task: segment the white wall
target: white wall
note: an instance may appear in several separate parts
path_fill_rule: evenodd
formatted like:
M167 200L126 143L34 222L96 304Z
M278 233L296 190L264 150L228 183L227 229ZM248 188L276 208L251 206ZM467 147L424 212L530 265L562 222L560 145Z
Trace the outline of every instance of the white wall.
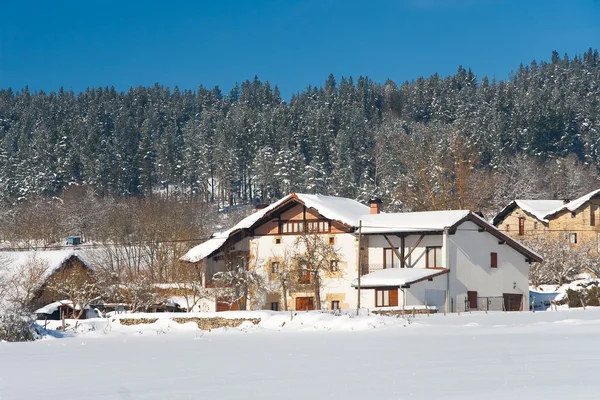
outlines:
M339 234L321 234L324 240L331 236L336 238L334 245L340 256L340 260L339 264L341 275L339 278L322 277L321 306L322 309L328 309L330 305L326 303L326 293L345 294L345 302L351 308L356 308L357 304L357 290L351 287L351 281L357 277L357 266L356 262L357 242L354 234L344 233ZM250 248L251 254L255 256L255 261L257 266L265 266L272 257L282 257L287 248L288 254L301 253L302 249L297 248L296 243L297 236L293 235L284 235L278 236L269 235L265 236L256 236L251 241ZM265 278L268 279L267 269L261 268L258 269L265 274ZM274 244L274 238L281 238L281 244ZM296 306L292 302L288 302L288 307L292 309ZM367 298L363 295L361 295L361 302Z
M426 247L438 246L442 246L442 235L425 235L417 247L406 261L406 266L410 268L426 268ZM383 267L383 249L391 247L386 239L381 235L369 235L369 264L379 269ZM406 237L405 242L405 255L408 255L410 251L419 239L420 235L411 235ZM387 236L400 253L401 239L393 234L388 234Z
M454 305L463 304L469 290L477 291L479 297L494 296L501 296L505 293L523 294L524 308L527 311L529 281L528 277L529 265L525 260L526 256L506 244L500 244L497 238L487 232L478 232L478 225L468 221L459 226L455 234L449 236L450 248L450 294ZM498 268L490 268L490 252L496 252L498 256Z

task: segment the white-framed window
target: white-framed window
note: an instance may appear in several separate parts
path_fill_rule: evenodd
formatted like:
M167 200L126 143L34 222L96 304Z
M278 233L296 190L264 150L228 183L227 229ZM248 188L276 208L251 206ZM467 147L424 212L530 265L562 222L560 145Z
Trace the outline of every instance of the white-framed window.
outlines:
M338 260L330 260L330 271L334 272L339 271L339 265Z
M569 235L569 239L570 243L575 244L577 243L577 233L570 233Z
M276 261L271 263L271 272L274 273L278 273L280 270L280 262Z
M279 302L271 302L271 310L274 311L279 311Z

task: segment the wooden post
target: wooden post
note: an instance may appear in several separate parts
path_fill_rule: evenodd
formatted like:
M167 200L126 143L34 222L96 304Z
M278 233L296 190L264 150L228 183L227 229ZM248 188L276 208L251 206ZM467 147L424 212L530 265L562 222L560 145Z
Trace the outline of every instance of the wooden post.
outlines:
M357 288L358 299L357 302L357 315L359 315L359 311L361 307L361 275L362 271L361 249L361 242L362 224L362 220L359 221L358 237L357 260L358 271Z
M413 305L412 315L413 319L415 316L415 308Z
M584 311L585 311L586 307L585 303L582 296L581 298L580 296L580 301L582 305Z
M60 313L61 317L62 327L63 332L65 332L65 317L63 308L65 307L60 306Z
M425 302L426 312L428 317L429 317L429 313L430 315L427 299Z

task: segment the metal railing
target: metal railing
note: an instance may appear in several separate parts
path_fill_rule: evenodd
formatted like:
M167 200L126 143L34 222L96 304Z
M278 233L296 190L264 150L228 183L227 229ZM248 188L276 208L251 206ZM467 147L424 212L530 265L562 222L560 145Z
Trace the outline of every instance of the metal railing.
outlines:
M452 310L454 312L484 311L505 311L505 301L503 296L489 296L485 297L477 297L477 301L476 304L472 304L466 296L463 301L459 301L453 305Z

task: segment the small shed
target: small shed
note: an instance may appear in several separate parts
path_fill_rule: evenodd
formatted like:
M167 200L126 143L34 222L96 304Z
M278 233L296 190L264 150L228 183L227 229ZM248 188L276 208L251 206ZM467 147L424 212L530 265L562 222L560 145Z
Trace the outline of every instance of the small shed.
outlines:
M69 236L67 240L67 245L71 245L76 246L82 244L81 237L77 236Z

